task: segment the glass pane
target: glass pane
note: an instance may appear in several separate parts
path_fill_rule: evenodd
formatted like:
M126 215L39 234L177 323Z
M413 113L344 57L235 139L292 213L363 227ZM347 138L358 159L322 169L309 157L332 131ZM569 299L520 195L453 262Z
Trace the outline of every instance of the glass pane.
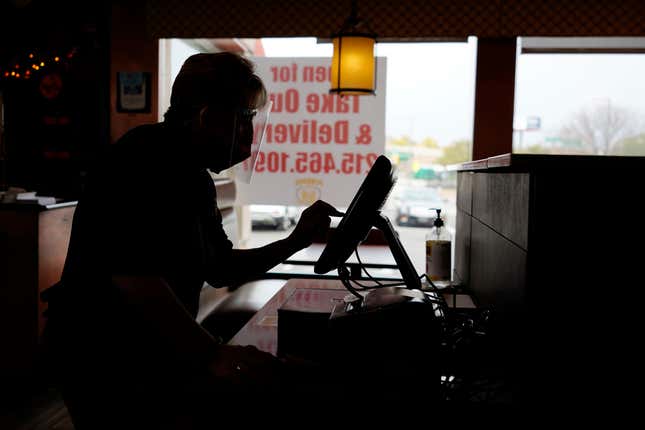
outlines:
M645 54L523 54L518 57L516 85L513 152L520 153L572 154L599 155L645 155L645 79Z
M432 226L435 215L433 208L441 208L448 229L454 237L456 210L456 173L448 170L447 166L470 160L473 128L476 38L471 38L465 43L383 43L376 46L377 57L387 57L386 79L377 75L377 90L385 90L385 154L398 166L399 180L382 212L391 219L419 273L425 272L425 234ZM304 208L270 205L252 205L240 211L245 224L250 217L249 233L242 233L245 239L244 247L261 246L282 238L289 234ZM313 38L265 38L252 45L261 47L261 53L254 54L270 57L332 57L331 43L320 44ZM194 43L174 41L169 54L171 64L181 64L193 51ZM172 77L176 72L172 68L165 73Z

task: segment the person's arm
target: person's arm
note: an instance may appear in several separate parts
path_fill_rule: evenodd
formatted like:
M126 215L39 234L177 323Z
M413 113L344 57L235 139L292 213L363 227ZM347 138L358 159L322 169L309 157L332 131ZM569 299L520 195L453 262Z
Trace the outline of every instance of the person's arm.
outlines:
M263 247L243 250L239 249L233 249L225 273L221 264L217 265L218 272L211 274L216 280L214 285L224 282L231 284L237 284L261 275L287 259L292 255L310 245L316 236L324 235L329 228L331 220L329 216L343 216L334 207L321 200L319 200L304 210L293 232L286 238L269 244Z
M136 323L165 346L168 353L198 372L205 372L218 380L237 385L246 383L250 380L262 382L271 382L280 363L276 358L251 346L240 346L220 345L206 330L202 328L181 304L168 285L160 277L138 276L115 276L112 281L125 299L130 315L135 316Z
M231 259L234 267L240 268L246 268L243 273L243 278L252 278L258 275L261 275L290 257L290 256L304 248L290 236L284 239L279 240L258 248L248 249L233 249Z
M113 283L118 289L124 298L131 315L136 318L136 323L143 327L151 336L161 339L171 354L186 360L191 367L197 367L206 365L216 353L218 348L217 342L206 330L201 327L183 306L170 288L161 277L145 276L113 276Z

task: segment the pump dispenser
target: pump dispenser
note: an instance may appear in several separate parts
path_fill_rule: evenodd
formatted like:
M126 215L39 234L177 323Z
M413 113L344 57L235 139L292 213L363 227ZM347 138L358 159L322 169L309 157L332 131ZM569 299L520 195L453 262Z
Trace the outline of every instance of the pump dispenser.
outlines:
M449 283L451 279L451 246L452 240L450 234L444 226L444 222L441 216L441 209L437 208L433 208L437 214L432 228L426 236L426 275L433 281L439 281Z

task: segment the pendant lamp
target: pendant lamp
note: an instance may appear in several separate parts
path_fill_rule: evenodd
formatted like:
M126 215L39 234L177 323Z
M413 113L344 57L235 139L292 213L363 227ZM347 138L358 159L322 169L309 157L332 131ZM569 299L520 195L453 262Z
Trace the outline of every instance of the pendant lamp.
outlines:
M352 0L351 14L337 33L332 35L333 49L333 54L331 72L331 84L330 93L335 93L341 95L374 95L376 90L376 61L374 53L374 48L376 41L376 36L366 23L357 18L357 0Z

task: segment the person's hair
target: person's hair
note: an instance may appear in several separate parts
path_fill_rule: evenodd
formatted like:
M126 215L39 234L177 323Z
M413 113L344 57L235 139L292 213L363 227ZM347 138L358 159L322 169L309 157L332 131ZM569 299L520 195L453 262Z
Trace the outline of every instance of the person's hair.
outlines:
M260 107L266 103L267 97L266 90L259 76L255 73L253 63L237 54L226 52L218 53L201 53L190 56L183 64L172 86L169 110L164 114L165 122L179 122L189 119L204 106L226 108L235 108Z

